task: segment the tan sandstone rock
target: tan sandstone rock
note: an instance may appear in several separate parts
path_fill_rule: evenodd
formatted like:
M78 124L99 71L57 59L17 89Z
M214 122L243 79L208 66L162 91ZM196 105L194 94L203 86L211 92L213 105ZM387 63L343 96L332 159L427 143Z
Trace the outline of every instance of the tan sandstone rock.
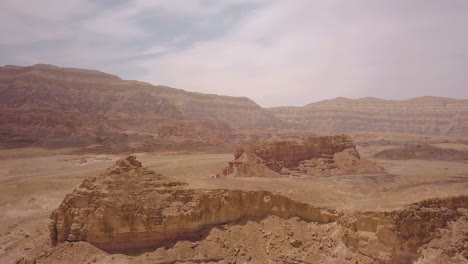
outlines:
M196 263L249 261L256 263L410 263L417 261L421 263L462 263L466 257L466 230L468 215L468 196L460 196L425 200L394 211L360 212L350 212L318 207L296 201L284 196L265 191L250 191L215 189L194 189L183 183L172 180L144 167L133 155L118 161L103 174L85 179L78 189L74 190L51 215L50 232L52 243L55 247L49 252L35 257L34 263L61 263L66 259L82 255L81 249L94 255L104 263L111 261L106 251L124 253L110 256L124 256L127 251L144 250L145 254L134 256L142 263ZM86 241L100 249L81 243L68 243ZM17 263L32 263L25 259Z
M319 176L374 173L383 173L383 168L368 160L361 157L350 137L345 135L337 135L333 136L326 136L307 138L301 142L291 141L281 141L256 144L240 148L236 151L234 160L229 162L229 165L222 171L222 176L251 177L310 176Z
M334 221L339 217L334 210L321 208L298 202L283 196L264 191L216 190L190 189L181 182L173 181L141 166L134 156L129 156L118 161L103 174L85 179L78 189L74 190L51 215L50 235L53 245L67 241L87 241L105 250L122 250L157 247L181 239L194 239L201 235L204 228L245 218L273 215L285 218L296 216L312 221L324 223Z

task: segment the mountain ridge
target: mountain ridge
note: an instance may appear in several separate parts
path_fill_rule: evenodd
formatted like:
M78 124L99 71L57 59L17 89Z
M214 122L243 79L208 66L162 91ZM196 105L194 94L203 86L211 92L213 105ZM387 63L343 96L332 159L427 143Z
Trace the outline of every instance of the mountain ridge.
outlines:
M459 136L468 134L468 100L428 96L414 98L402 101L366 97L358 99L338 98L316 102L303 106L294 106L263 108L248 97L236 97L224 95L206 94L132 80L124 80L114 75L95 70L64 68L46 64L39 64L30 66L8 66L0 67L0 133L0 147L13 142L21 142L21 146L59 136L64 140L86 144L101 140L106 133L116 135L132 131L158 137L215 142L219 143L232 141L235 131L268 131L273 135L284 130L297 130L320 133L380 132Z

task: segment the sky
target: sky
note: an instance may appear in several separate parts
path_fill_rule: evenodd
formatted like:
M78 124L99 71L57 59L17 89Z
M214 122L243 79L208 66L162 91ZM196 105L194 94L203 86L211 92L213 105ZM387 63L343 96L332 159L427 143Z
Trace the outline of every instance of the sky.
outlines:
M406 99L419 96L442 96L456 98L468 98L468 1L463 0L242 0L47 0L0 0L0 65L28 65L43 63L66 67L95 69L114 74L124 79L139 80L204 93L249 97L262 106L303 105L320 100L338 97L358 98L367 96L388 99Z

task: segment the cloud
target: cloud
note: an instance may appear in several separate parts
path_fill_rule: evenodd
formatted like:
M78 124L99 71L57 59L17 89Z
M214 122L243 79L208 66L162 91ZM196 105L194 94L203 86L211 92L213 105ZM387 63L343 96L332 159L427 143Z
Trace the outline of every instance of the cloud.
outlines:
M458 89L466 87L467 65L466 61L467 51L467 37L463 35L467 13L450 9L442 14L436 12L441 9L430 5L422 11L415 6L398 1L381 6L358 1L346 4L341 1L275 1L241 20L226 34L216 39L195 43L187 49L174 52L144 62L145 68L150 69L144 79L148 81L196 91L240 96L247 95L264 106L293 104L298 105L318 100L340 96L354 97L375 96L399 99L430 94L460 96ZM449 68L454 74L447 74ZM461 94L468 97L468 91ZM465 12L468 5L463 5Z
M400 99L424 95L439 95L455 97L468 97L468 38L465 33L468 22L468 2L461 0L446 1L426 0L366 1L362 0L292 1L242 0L175 0L171 1L135 0L104 1L74 0L67 1L47 0L36 2L21 0L5 0L0 3L0 59L6 64L29 64L35 62L51 63L61 66L93 68L109 72L128 79L137 79L194 91L250 97L263 106L290 105L302 105L318 100L341 96L356 98L367 96Z
M95 9L95 5L85 0L72 0L68 1L52 0L35 1L21 0L3 0L0 4L0 44L13 44L62 39L73 35L75 23L69 21L73 21Z

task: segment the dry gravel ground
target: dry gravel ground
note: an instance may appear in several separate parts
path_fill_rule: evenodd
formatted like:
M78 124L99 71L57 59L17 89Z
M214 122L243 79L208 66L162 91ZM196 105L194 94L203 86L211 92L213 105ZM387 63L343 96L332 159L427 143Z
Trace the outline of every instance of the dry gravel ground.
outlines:
M282 193L296 200L307 202L316 205L342 209L385 210L399 208L407 204L431 197L441 197L450 195L467 194L468 186L468 162L453 162L410 160L373 160L384 167L388 175L344 176L272 179L266 178L239 178L215 179L211 177L220 171L233 156L232 154L213 154L167 155L147 154L137 154L144 165L165 175L185 181L195 188L219 188L253 190L268 190ZM67 150L51 151L40 149L0 150L0 263L13 263L15 259L32 251L47 247L48 239L48 218L52 210L58 206L66 194L79 184L84 177L99 173L109 166L121 156L110 155L69 155ZM303 232L302 228L313 228L293 219L285 221L273 217L253 222L247 222L237 226L231 225L221 232L236 232L237 238L231 236L226 243L245 245L244 252L237 252L240 259L256 258L248 247L255 247L259 243L273 252L277 249L278 263L288 263L280 258L288 258L287 253L296 249L289 240L277 245L269 245L268 236L274 236L273 230L267 232L266 238L261 231L270 226L269 221L282 221L280 227L293 226L293 235L288 235L288 239L294 239L294 234ZM137 263L157 262L158 254L165 254L163 249L148 254L132 256L105 254L85 243L77 243L71 247L88 252L94 252L90 259L74 260L78 263L98 262ZM219 254L229 254L229 248L217 248L220 244L216 239L218 230L214 229L206 237L213 240L206 240L201 245L220 252ZM179 242L170 250L182 253L194 246L191 242ZM369 146L358 150L365 156L369 156L385 147ZM336 238L332 234L326 238L329 243L336 243ZM315 231L319 234L326 233L327 227L323 226ZM452 142L450 147L466 148L466 145L455 146ZM305 253L313 255L314 247ZM316 259L317 263L325 261L327 259ZM64 263L71 263L63 258ZM61 247L70 246L64 243Z

